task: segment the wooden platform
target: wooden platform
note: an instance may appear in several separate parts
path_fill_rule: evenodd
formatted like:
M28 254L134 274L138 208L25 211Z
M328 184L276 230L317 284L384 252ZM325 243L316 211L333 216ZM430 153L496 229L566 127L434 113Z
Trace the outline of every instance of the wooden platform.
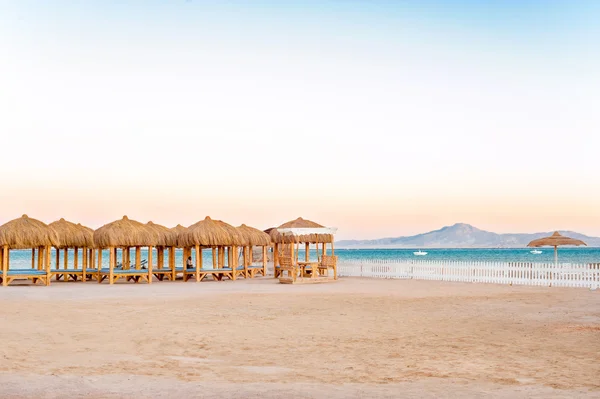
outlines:
M328 283L338 281L332 277L319 277L315 278L307 277L298 277L294 280L288 277L279 277L279 282L282 284L309 284Z

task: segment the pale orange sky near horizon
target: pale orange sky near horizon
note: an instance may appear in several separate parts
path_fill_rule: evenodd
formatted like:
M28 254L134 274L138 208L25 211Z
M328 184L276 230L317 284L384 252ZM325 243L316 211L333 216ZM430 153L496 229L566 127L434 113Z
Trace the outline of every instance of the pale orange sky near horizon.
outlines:
M62 217L95 228L126 215L142 222L190 225L208 215L235 225L245 223L264 230L300 216L339 229L337 239L367 239L418 234L462 221L498 234L569 230L600 237L600 111L600 74L598 2L547 5L510 2L426 5L422 2L337 2L293 6L195 2L52 2L32 4L16 1L0 4L0 173L0 224L25 214L49 223Z

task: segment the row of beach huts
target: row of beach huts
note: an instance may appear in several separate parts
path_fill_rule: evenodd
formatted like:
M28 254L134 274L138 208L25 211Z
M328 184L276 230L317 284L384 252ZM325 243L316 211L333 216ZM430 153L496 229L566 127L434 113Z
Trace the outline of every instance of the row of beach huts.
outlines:
M327 249L334 255L333 234L318 234L323 225L300 218L263 231L243 224L237 227L208 217L188 227L178 225L172 229L152 222L143 223L124 217L94 230L88 227L61 219L48 224L24 215L0 226L0 281L4 287L16 281L28 280L35 284L50 285L51 281L91 281L114 283L120 280L134 282L173 281L233 280L267 275L267 263L272 254L274 277L280 277L280 263L309 264L310 249L316 249L318 259L328 257ZM31 267L10 268L10 250L31 250ZM212 252L212 262L203 265L203 251ZM300 247L305 250L305 259L299 263L298 254ZM331 277L337 280L337 267L333 261ZM181 250L183 255L176 263L175 250ZM304 234L285 234L294 231L317 232ZM108 262L103 261L103 256L108 256ZM142 248L146 257L142 260Z

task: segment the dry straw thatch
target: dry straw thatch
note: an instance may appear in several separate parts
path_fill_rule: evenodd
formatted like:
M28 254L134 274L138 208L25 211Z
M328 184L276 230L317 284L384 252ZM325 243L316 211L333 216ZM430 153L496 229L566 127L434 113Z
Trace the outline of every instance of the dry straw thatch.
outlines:
M226 223L219 220L214 220L207 216L206 218L188 227L188 229L179 235L179 245L183 247L192 247L197 245L204 246L223 246L238 245L240 246L247 245L247 239L236 228Z
M171 229L161 225L153 223L152 220L145 225L149 228L154 230L158 234L158 238L157 245L163 247L177 246L177 233Z
M11 249L25 249L36 248L42 246L55 246L60 244L57 233L46 224L36 219L30 218L24 214L22 217L8 222L0 227L0 246L7 246Z
M333 235L329 234L311 234L295 236L297 235L283 235L276 228L270 230L270 234L271 240L275 243L296 243L305 242L312 243L329 243L333 242ZM325 227L317 223L316 223L300 217L296 219L285 223L279 226L278 228L320 228Z
M266 233L262 231L243 224L237 228L246 238L248 242L248 245L257 246L267 246L271 244L271 240L270 236Z
M571 238L569 237L563 236L556 230L551 236L534 240L530 242L527 246L529 247L552 246L556 247L557 246L569 245L580 246L582 245L587 246L587 244L580 240Z
M77 247L81 248L94 246L93 237L93 231L79 224L77 224L67 221L63 217L59 220L51 223L48 226L56 232L60 243L55 247L60 249L67 248L73 248Z
M155 230L137 221L131 220L124 216L122 219L109 223L101 227L94 232L94 240L95 244L98 248L119 247L154 246L159 242L158 234Z
M170 229L175 234L176 240L176 246L181 248L183 245L181 242L181 237L187 230L187 228L179 224L178 225Z

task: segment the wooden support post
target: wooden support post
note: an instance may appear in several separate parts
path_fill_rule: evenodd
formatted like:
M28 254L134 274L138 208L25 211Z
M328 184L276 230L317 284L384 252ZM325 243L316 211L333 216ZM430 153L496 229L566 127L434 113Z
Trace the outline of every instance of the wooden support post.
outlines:
M276 243L274 245L273 259L274 273L274 277L277 278L278 276L277 268L279 261L279 245L280 244Z
M2 274L3 276L2 283L3 287L8 285L8 281L9 259L9 249L8 245L5 245L2 252Z
M60 264L60 250L59 248L55 248L56 258L56 268L58 271Z
M212 261L213 269L217 268L216 265L216 247L213 246L212 249Z
M157 247L157 253L158 259L157 263L158 265L158 269L162 269L164 265L164 247L160 246L162 247Z
M332 254L333 257L335 255L334 250L334 240L332 236L331 248Z
M114 282L113 278L115 263L116 255L115 257L116 250L117 249L113 247L109 247L109 260L110 258L109 265L109 283L111 286Z
M150 246L148 248L148 284L151 284L153 275L152 276L153 264L153 248L154 247Z
M63 269L67 269L68 267L68 248L64 248L63 251L64 255L63 264Z
M326 255L326 245L324 242L322 245L322 255Z
M82 268L82 281L85 282L86 280L86 274L88 262L88 251L87 247L83 247L85 248L82 248L82 254L83 260L82 258L83 263Z
M37 269L40 271L45 269L44 259L44 255L45 247L38 247L38 252L37 250L38 258L38 265Z
M201 246L199 247L200 251L200 254L198 267L201 269L203 268L203 246Z
M46 275L46 286L50 286L50 279L51 275L50 271L51 259L51 246L46 246L44 252L44 259Z
M135 268L136 270L140 270L141 268L141 249L138 245L137 247L136 245L135 250L136 264Z
M266 276L267 272L267 246L263 246L262 248L263 266L263 276Z
M78 269L79 252L79 248L78 247L74 247L74 269Z
M169 267L171 271L171 277L172 281L176 281L176 276L175 257L175 247L171 246L169 249Z
M225 259L224 252L224 248L223 246L219 246L218 249L218 264L219 268L223 268L224 266L224 257Z
M196 261L195 276L196 282L199 282L200 280L200 265L201 259L200 261L201 255L200 246L196 244L195 249Z
M102 264L103 248L98 248L98 269L97 273L98 279L98 283L101 283L101 276Z
M309 257L310 243L306 242L308 243L305 243L305 261L307 262L309 261Z
M36 253L35 252L35 248L32 248L31 253L31 268L34 269L35 269L35 257Z

